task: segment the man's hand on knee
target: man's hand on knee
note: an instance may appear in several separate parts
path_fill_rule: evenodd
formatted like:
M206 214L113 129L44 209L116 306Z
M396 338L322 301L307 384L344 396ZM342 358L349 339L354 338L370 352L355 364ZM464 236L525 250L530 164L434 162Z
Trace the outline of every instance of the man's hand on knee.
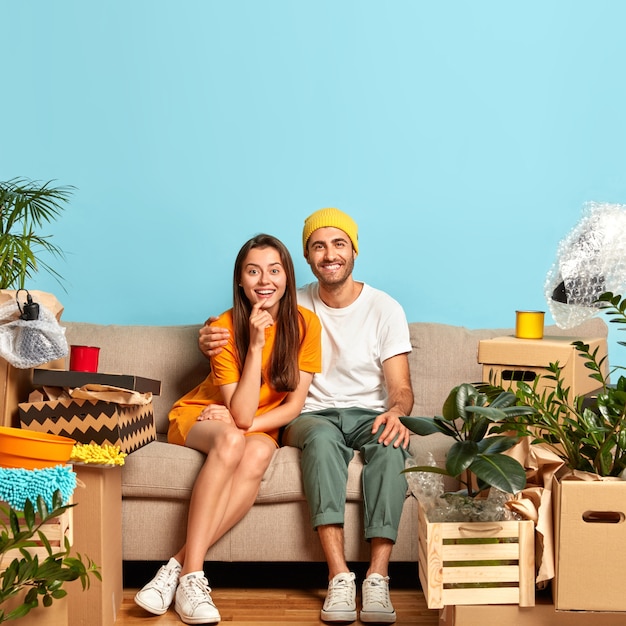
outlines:
M384 426L378 438L378 443L387 446L392 444L395 448L402 446L405 450L409 444L410 432L400 421L400 416L394 411L388 411L378 416L375 420L372 427L372 434L376 434L380 430L381 426Z

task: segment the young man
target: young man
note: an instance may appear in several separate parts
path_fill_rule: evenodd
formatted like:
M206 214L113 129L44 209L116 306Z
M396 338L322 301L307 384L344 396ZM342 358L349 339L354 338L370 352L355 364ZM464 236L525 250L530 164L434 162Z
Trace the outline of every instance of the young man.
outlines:
M364 459L363 478L365 538L371 543L370 563L362 588L361 622L393 623L396 617L389 595L388 567L408 486L402 473L410 434L398 418L411 413L413 398L407 356L411 349L407 320L401 306L387 294L354 279L352 273L358 250L358 227L350 216L335 208L324 208L305 219L303 234L304 255L318 281L298 290L298 303L316 312L322 324L322 373L314 376L302 413L285 428L283 444L301 448L304 487L310 510L312 526L317 530L329 569L328 593L320 617L327 622L355 621L357 616L355 574L350 572L345 558L343 528L348 466L355 450L360 450ZM221 345L219 334L204 326L200 333L199 346L206 354Z

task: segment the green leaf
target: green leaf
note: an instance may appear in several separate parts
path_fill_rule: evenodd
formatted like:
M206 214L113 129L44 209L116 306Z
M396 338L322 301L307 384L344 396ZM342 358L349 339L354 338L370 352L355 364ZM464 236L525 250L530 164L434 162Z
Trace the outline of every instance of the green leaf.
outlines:
M37 498L37 510L41 520L44 521L48 518L49 514L47 505L44 498L40 494Z
M24 518L27 526L29 530L32 530L35 524L36 520L36 516L34 508L32 503L30 499L26 499L24 506Z
M506 415L507 419L524 416L530 416L535 415L536 411L533 407L527 406L512 406L501 409Z
M506 413L502 410L495 408L491 407L477 406L470 406L465 408L468 413L477 414L493 422L503 421L506 417Z
M490 425L490 421L484 417L480 417L475 420L470 429L469 435L469 439L473 441L478 442L482 440L487 433Z
M9 515L9 519L10 523L11 531L13 535L17 535L20 531L19 519L16 511L11 508Z
M449 476L448 472L445 469L434 466L413 466L404 469L401 473L424 472L436 473L445 475Z
M495 454L503 452L513 447L519 442L519 438L514 436L498 435L494 435L484 439L478 443L479 452L482 454Z
M32 606L26 603L24 603L17 607L6 615L6 621L12 620L16 620L23 617L29 613L31 609L36 607L37 605Z
M472 464L479 452L476 442L469 440L455 442L448 451L446 458L446 469L451 476L458 477Z
M444 419L450 422L454 422L461 417L457 409L457 396L459 388L456 387L451 390L444 403L442 410L442 415Z
M495 487L505 492L514 494L523 489L526 485L526 472L519 462L509 456L497 454L479 454L469 468L478 478L490 486Z
M458 416L465 420L467 419L466 411L466 407L477 404L477 399L479 395L476 389L471 384L465 383L460 385L457 389L455 403Z
M505 391L500 394L492 401L491 400L490 406L494 408L503 408L511 406L515 404L516 400L515 394L509 391Z
M38 531L38 535L40 540L43 544L45 548L48 555L52 555L52 549L50 543L45 534L45 533L41 531L42 530Z
M400 418L401 423L407 428L416 434L424 436L436 433L444 432L446 434L437 424L432 418L404 416Z

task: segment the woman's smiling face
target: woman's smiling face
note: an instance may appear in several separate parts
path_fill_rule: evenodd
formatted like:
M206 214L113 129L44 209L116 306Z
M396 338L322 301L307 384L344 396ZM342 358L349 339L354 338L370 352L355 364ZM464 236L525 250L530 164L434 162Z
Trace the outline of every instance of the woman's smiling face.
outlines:
M286 290L287 277L278 251L270 246L263 248L253 248L247 254L242 266L241 285L247 298L253 305L258 302L262 302L262 308L269 311L275 318L279 303Z

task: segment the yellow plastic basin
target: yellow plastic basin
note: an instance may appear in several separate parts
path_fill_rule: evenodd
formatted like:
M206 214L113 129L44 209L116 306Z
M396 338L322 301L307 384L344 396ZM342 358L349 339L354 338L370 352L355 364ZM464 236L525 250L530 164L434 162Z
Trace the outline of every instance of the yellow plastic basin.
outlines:
M10 427L0 427L0 466L7 468L41 469L67 463L69 461L74 443L73 439L57 435Z

